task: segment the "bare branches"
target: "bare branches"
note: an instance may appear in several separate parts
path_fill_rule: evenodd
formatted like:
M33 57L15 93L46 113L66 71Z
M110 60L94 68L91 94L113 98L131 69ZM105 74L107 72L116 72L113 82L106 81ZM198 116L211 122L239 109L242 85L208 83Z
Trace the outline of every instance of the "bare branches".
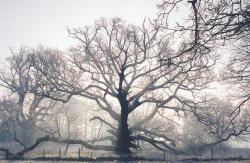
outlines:
M156 137L158 139L164 139L164 141L169 141L171 145L171 146L175 146L176 144L175 140L174 140L170 138L165 135L157 133L158 132L151 131L145 128L137 127L131 129L135 131L133 132L142 132L149 137L154 139Z
M235 109L232 104L223 102L217 103L220 101L211 101L211 102L207 104L208 105L200 108L194 108L193 112L198 121L206 126L206 131L210 134L214 135L215 136L215 140L207 144L207 146L211 145L211 146L228 140L233 137L239 137L245 134L247 134L250 126L249 112L248 108L242 108L242 111L238 110L239 105L236 109Z
M181 47L176 50L170 48L170 38L165 27L161 21L144 21L142 26L127 25L118 18L107 20L103 19L96 23L94 27L86 27L82 29L77 29L69 30L69 35L79 43L79 44L71 49L72 57L69 62L62 56L60 51L48 49L42 49L34 50L30 57L30 61L34 71L42 74L41 83L42 87L32 90L36 95L52 99L58 101L66 102L73 96L80 96L93 101L97 104L99 108L107 113L119 124L118 129L119 132L128 127L127 121L129 114L146 104L150 104L154 105L154 111L147 117L135 126L139 126L149 121L154 118L159 108L173 110L177 108L170 105L175 102L181 103L183 102L177 93L182 92L190 92L202 89L207 82L211 79L210 68L213 64L213 59L208 56L202 58L204 46L200 44L199 49L187 48L187 43L183 43ZM101 118L94 117L113 129L117 128ZM117 110L117 102L119 103L120 113ZM166 57L168 58L168 62L162 61ZM122 122L126 127L121 129ZM119 134L130 139L123 134ZM110 134L116 135L114 132Z
M97 120L101 121L102 122L111 128L115 130L118 128L116 127L115 127L111 124L100 117L94 117L90 119L90 121Z
M123 22L118 17L110 20L102 19L96 22L94 26L81 29L76 29L68 30L70 37L77 41L78 44L70 50L71 56L63 56L62 51L46 48L40 48L24 51L25 62L28 68L24 71L26 75L19 85L26 84L27 88L19 93L19 105L21 109L26 97L26 93L31 93L34 97L31 103L32 108L29 115L33 117L43 117L49 107L39 107L44 98L66 103L74 96L78 96L95 102L97 106L111 117L118 125L117 127L101 117L94 117L90 120L98 120L111 128L108 132L113 136L117 138L117 150L129 152L129 148L135 147L129 128L136 129L141 132L143 132L149 137L136 137L149 142L159 148L165 148L169 150L174 150L170 146L163 141L154 140L153 137L163 138L175 145L173 140L160 133L153 134L150 130L142 129L141 127L156 117L159 109L163 109L167 111L186 111L178 106L184 105L189 107L194 105L196 101L192 97L188 98L184 98L181 94L190 94L192 95L206 87L206 85L213 77L210 69L214 64L215 57L207 55L210 51L207 45L211 39L200 37L201 32L199 24L201 20L199 14L198 1L189 1L192 5L195 16L194 43L188 39L189 35L183 35L184 40L177 47L171 48L172 44L176 41L171 35L168 28L163 22L164 16L169 15L179 1L171 1L163 4L163 6L171 4L170 10L164 13L162 17L160 15L155 21L145 20L141 26L136 26ZM153 111L147 116L133 126L128 122L130 114L140 109L146 105L152 106ZM84 143L80 141L66 140L50 138L38 139L36 145L25 148L30 151L43 141L53 141L63 143ZM6 87L15 88L17 87L16 81L10 83L4 75L1 79L5 83ZM16 73L10 73L12 77L16 77ZM94 150L94 146L85 145ZM32 81L30 86L28 81ZM24 120L26 115L22 115Z
M20 157L25 155L24 154L30 151L31 151L41 144L41 143L46 142L53 142L63 144L79 144L89 149L96 150L97 150L114 151L114 147L110 146L95 145L95 146L89 144L84 141L80 140L72 140L59 138L55 137L45 136L36 140L36 142L30 146L25 148L18 152L12 155Z
M137 136L133 138L136 140L141 140L151 144L152 145L156 148L163 151L167 151L172 152L178 154L176 153L181 153L180 151L176 150L164 142L165 141L155 140L150 138L144 137L146 136L137 135Z

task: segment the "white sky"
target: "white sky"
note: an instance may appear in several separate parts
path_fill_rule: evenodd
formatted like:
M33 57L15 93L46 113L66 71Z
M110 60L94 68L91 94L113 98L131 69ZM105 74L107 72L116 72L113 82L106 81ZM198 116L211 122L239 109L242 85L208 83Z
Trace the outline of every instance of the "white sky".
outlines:
M82 27L85 25L90 25L94 23L94 21L102 17L110 18L116 16L118 16L131 23L140 24L145 17L152 17L157 14L156 4L160 0L0 0L0 62L3 62L5 57L11 54L9 49L11 46L15 50L24 45L31 47L37 46L39 44L46 46L55 47L61 49L69 47L72 40L68 38L66 28Z

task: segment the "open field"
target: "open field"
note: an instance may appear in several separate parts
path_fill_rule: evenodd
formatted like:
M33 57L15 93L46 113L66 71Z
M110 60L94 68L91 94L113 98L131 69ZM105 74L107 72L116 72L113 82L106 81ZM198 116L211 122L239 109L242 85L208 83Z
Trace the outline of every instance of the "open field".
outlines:
M110 152L99 152L93 151L85 152L80 150L80 155L75 151L71 150L64 155L62 150L57 151L53 150L42 152L31 153L24 158L23 160L19 159L14 159L4 160L3 157L0 161L0 163L10 162L19 163L27 163L36 162L40 163L67 162L77 163L78 162L226 162L235 163L242 162L246 163L250 162L250 149L229 149L226 151L219 151L213 154L212 158L210 153L208 152L201 155L171 155L166 153L158 152L142 151L135 154L119 156L114 154Z
M226 162L235 163L241 163L239 162L245 163L249 163L250 161L250 159L235 158L215 159L197 159L199 158L187 159L168 160L162 161L164 160L131 160L133 159L125 160L110 160L110 158L93 160L91 161L90 160L88 161L85 159L73 159L67 158L69 159L49 158L51 159L41 160L4 160L0 160L0 163L22 163L30 163L34 162L41 163L48 163L67 162L74 163L83 162L122 162L139 162L137 163L144 162L174 162L179 163L186 162L190 163L197 162L207 162L224 163L228 163Z
M3 160L4 155L0 155L0 163L5 162L20 162L24 163L33 162L77 162L81 161L87 162L91 161L98 162L102 161L109 162L116 162L119 160L119 156L112 152L88 150L78 145L70 145L66 154L65 153L66 145L59 145L55 143L47 143L43 144L34 150L30 152L26 153L25 158L28 160ZM139 151L136 153L128 155L121 156L126 160L136 160L136 162L149 162L147 161L156 162L202 162L246 162L250 162L250 148L227 148L223 150L212 150L214 151L209 150L206 152L194 155L189 154L177 155L173 155L166 152L158 151L147 150Z

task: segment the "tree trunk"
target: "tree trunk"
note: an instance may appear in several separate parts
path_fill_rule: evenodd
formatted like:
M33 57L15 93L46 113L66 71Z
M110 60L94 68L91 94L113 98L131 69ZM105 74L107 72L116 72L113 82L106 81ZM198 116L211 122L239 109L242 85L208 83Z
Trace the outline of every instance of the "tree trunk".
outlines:
M122 65L121 72L119 75L120 80L119 81L118 99L119 101L121 110L119 124L118 128L117 143L117 152L120 154L127 154L131 153L129 149L131 140L130 133L128 127L128 123L129 107L127 99L128 92L124 90L123 89L123 84L125 76L124 73L125 69Z
M21 127L22 131L22 142L26 145L28 146L29 145L33 143L34 139L33 135L34 133L33 134L34 130L34 124L33 126L32 121L27 121L29 120L25 121L21 124L22 128Z
M118 129L117 146L117 152L120 154L126 154L130 153L129 147L130 145L131 140L130 135L130 133L128 127L128 122L127 124L128 118L128 111L126 107L122 107L121 110L120 120Z

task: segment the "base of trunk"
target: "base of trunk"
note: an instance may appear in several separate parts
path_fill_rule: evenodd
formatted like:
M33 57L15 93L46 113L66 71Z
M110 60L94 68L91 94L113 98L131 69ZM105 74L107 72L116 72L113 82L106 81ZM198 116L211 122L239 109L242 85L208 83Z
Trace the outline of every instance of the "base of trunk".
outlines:
M116 145L117 147L116 152L119 154L128 154L132 152L129 149L131 142L131 135L129 131L127 126L126 125L122 128L119 128L118 135L117 145Z

